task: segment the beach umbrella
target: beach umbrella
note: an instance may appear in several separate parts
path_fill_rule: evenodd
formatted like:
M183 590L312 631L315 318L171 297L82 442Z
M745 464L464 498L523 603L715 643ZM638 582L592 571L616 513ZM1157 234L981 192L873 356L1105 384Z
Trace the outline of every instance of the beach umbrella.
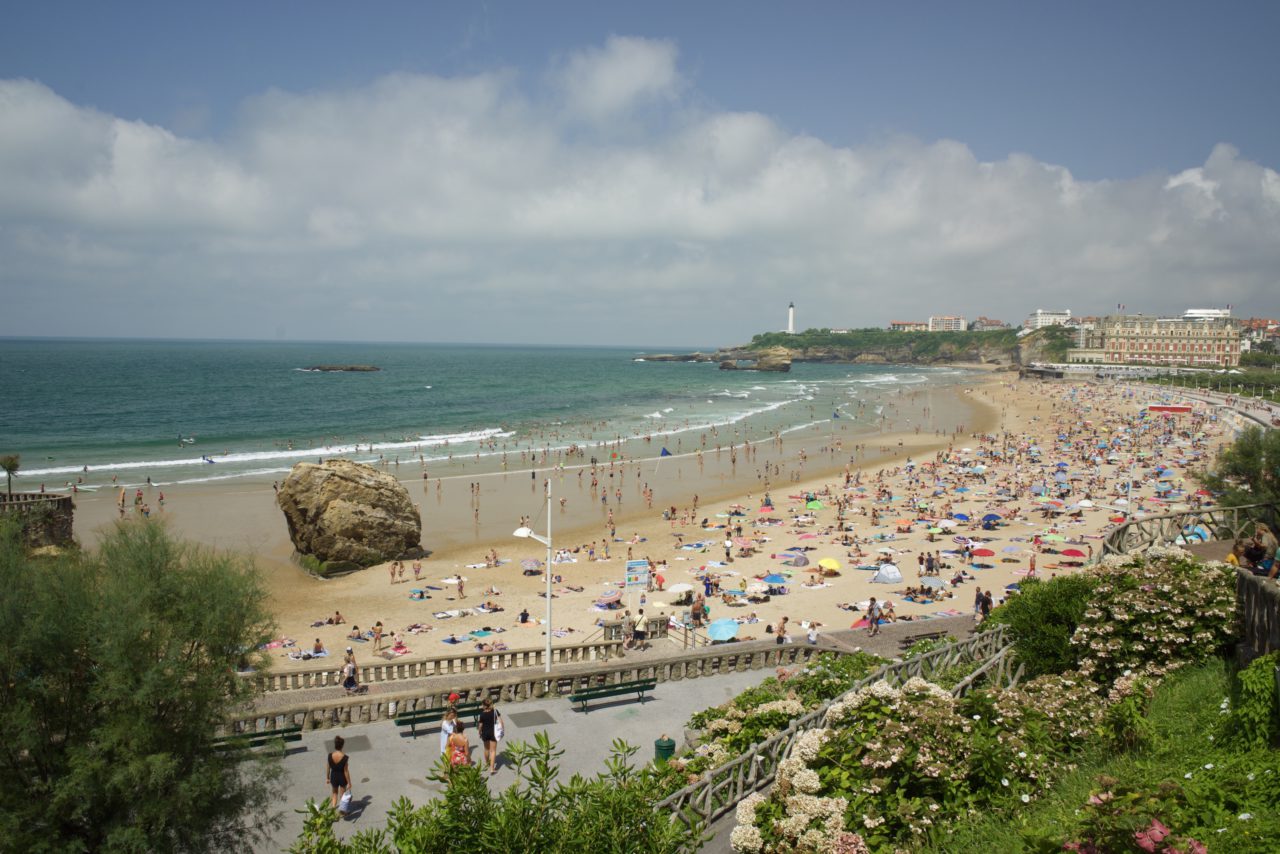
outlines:
M620 601L623 593L619 590L613 590L604 593L599 596L596 601L601 604L612 604Z
M999 514L993 513L988 513L981 518L981 521L986 522L998 521L1002 518Z
M897 525L902 525L909 526L914 524L914 520L910 519L897 519L894 524Z
M919 579L922 586L933 589L943 589L946 585L941 579L936 577L927 576Z
M690 592L693 590L693 585L686 583L678 583L667 588L667 592L676 594Z
M1060 534L1050 533L1042 536L1042 540L1050 542L1065 542L1065 536Z
M789 580L785 577L776 573L772 573L765 576L763 580L766 583L772 585L784 585L789 583Z
M540 560L532 558L521 559L521 565L523 569L530 570L535 570L540 568L542 564Z
M1081 550L1072 548L1061 551L1061 556L1074 557L1086 557L1085 553Z
M961 493L966 493L970 491L969 488L961 486L963 487L957 487L954 491Z
M972 550L971 555L975 557L990 557L996 555L993 550L985 548Z
M746 538L742 537L737 537L732 540L734 544L744 548L750 547L753 545L752 541Z
M806 503L806 508L813 510L819 510L824 508L824 504L818 500L814 500Z
M1113 523L1123 523L1126 519L1126 517L1122 515L1118 515L1109 517L1109 521Z
M839 561L833 558L824 558L819 561L819 566L826 569L835 570L841 569L841 565Z
M714 641L727 641L736 637L740 625L733 619L720 619L712 622L707 629L707 635Z
M1021 551L1021 548L1017 546L1007 546L1002 548L1002 552L1008 553L1012 553L1016 552Z
M752 583L747 588L748 594L763 594L767 593L768 588L765 584L759 583Z
M967 522L970 521L970 517L966 514L962 513L955 513L952 517L956 520Z
M931 527L927 529L927 533L936 534L942 533L942 528L938 527Z
M786 565L796 567L803 567L809 564L808 558L804 555L796 555L783 563Z
M1020 587L1018 583L1013 583L1006 585L1005 590L1020 591Z
M937 527L949 529L954 528L957 523L954 519L943 519L936 522Z
M1082 508L1090 508L1094 507L1094 503L1088 499L1083 499L1078 502L1078 506Z

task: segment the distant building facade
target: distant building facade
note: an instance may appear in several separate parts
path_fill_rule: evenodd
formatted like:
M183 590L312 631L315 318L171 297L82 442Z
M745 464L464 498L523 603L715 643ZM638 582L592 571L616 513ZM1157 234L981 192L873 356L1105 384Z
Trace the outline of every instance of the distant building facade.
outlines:
M1056 325L1068 325L1071 321L1071 311L1067 309L1060 311L1050 311L1038 309L1023 322L1024 329L1033 330Z
M1241 352L1240 327L1227 315L1190 314L1173 318L1150 317L1143 315L1112 315L1101 318L1087 334L1084 347L1070 351L1068 358L1073 362L1140 365L1226 368L1238 366Z
M964 316L955 316L945 315L943 316L932 316L928 319L927 330L933 332L966 331L967 326Z
M929 331L929 324L926 322L912 321L891 321L889 325L889 330L902 332L925 331Z
M970 331L991 331L1011 328L1009 324L1000 320L989 318L985 316L981 316L970 323L968 327Z

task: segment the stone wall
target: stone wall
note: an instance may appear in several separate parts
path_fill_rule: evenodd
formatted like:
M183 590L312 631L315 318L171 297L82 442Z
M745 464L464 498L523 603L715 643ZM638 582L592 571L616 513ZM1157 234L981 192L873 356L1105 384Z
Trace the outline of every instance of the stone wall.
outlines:
M27 545L33 548L47 546L68 546L73 544L74 501L70 495L45 493L15 493L11 495L0 492L0 514L19 518Z

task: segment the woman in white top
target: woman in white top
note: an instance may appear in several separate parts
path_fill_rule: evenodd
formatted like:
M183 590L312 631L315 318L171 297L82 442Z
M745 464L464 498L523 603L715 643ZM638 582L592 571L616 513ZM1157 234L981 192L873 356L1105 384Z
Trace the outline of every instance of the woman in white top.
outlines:
M449 737L454 733L457 717L457 713L451 709L446 712L441 724L440 739L440 749L443 755L447 750Z

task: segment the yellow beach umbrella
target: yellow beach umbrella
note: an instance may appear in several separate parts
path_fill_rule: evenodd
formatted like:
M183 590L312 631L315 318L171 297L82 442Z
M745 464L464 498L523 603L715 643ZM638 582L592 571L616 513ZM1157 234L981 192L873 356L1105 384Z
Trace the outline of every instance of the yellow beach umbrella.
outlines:
M833 558L824 558L819 561L819 566L825 569L836 570L842 569L839 561Z

